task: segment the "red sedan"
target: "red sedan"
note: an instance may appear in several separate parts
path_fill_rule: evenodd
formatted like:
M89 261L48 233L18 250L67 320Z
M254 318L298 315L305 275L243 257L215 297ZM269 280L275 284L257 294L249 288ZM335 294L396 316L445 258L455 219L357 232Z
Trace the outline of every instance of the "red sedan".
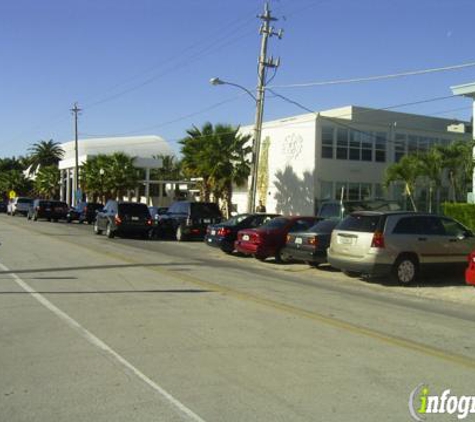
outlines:
M293 232L305 231L315 224L320 218L312 216L292 216L290 217L277 217L269 221L265 224L255 229L247 229L239 231L234 246L237 251L246 255L253 255L258 259L263 260L273 255L277 262L282 262L281 251L285 245L287 234Z

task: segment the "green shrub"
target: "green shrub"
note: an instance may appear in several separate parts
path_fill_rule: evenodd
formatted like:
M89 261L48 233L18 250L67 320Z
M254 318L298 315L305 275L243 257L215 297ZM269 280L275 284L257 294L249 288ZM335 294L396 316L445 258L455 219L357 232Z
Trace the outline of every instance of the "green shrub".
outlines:
M447 216L455 219L469 228L475 232L475 204L461 203L443 203L443 213Z

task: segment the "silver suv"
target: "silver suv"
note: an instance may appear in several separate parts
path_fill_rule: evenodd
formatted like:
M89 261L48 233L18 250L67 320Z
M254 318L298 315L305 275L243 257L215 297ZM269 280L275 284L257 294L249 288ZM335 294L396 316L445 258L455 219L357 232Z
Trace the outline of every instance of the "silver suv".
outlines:
M332 266L345 272L357 275L380 276L393 275L400 284L407 285L413 282L416 278L420 269L437 265L459 264L465 266L467 261L467 256L475 247L475 237L471 231L458 222L450 218L432 214L409 212L376 212L362 211L353 213L341 221L332 232L331 242L328 251L328 261Z

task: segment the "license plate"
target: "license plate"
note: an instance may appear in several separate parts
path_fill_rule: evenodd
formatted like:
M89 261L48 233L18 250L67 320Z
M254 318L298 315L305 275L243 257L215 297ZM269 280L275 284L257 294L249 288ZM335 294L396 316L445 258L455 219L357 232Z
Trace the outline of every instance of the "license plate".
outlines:
M207 224L211 223L211 219L203 219L203 221L202 219L203 223Z
M139 217L137 216L132 216L131 219L133 221L139 221Z
M216 230L211 230L211 235L215 235L216 234Z
M296 238L295 239L295 244L302 244L302 238L298 237Z
M242 238L242 240L247 241L249 240L249 235L243 235Z
M340 236L339 238L340 242L338 243L345 244L353 244L354 240L354 238L352 237L346 237Z

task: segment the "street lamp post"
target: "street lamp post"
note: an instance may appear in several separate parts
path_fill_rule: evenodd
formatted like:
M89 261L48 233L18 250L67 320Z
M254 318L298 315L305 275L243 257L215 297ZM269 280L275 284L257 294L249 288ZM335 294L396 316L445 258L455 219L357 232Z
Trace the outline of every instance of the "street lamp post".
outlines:
M228 85L236 87L244 91L254 100L256 107L256 115L254 129L254 141L252 147L251 179L251 185L248 197L248 212L250 213L254 212L255 202L256 204L257 184L259 164L260 145L261 141L262 124L263 108L264 88L258 90L258 95L257 97L248 89L241 85L235 83L222 80L217 77L215 77L209 80L212 85Z

